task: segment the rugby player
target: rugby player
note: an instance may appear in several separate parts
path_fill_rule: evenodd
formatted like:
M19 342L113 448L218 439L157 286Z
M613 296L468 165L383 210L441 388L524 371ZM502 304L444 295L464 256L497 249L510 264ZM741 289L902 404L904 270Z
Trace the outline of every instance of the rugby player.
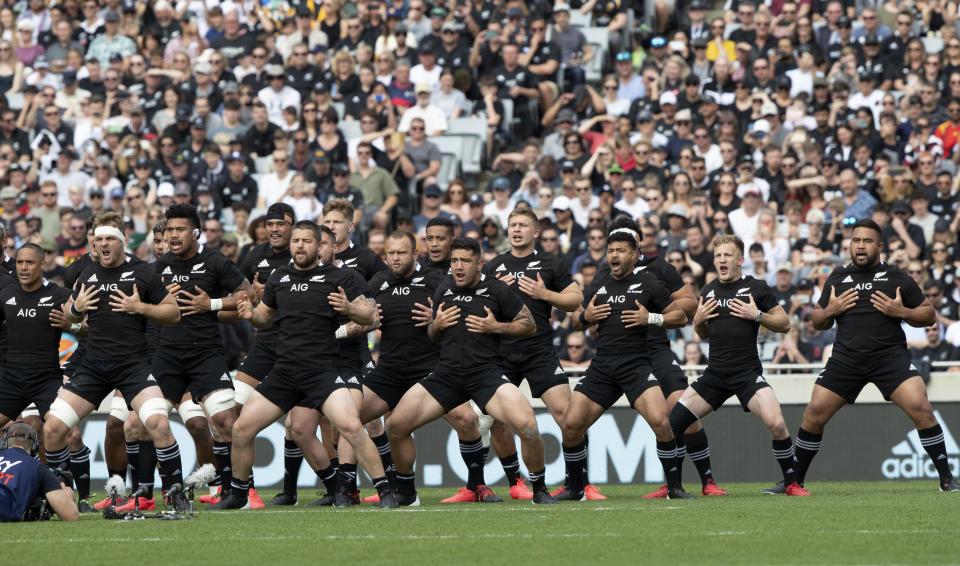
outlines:
M166 398L172 404L179 404L187 394L194 404L202 406L202 413L207 415L213 434L213 452L220 481L227 486L230 480L230 436L235 417L235 395L224 356L217 311L235 311L238 293L247 291L251 286L234 264L217 251L199 245L200 220L195 208L188 204L175 204L166 209L163 239L169 251L157 259L155 267L168 291L176 297L183 318L177 327L162 327L151 370Z
M624 393L628 401L647 421L657 438L657 451L668 485L667 498L692 498L682 487L678 461L677 442L670 427L665 400L656 377L651 373L648 339L648 326L678 328L686 325L687 317L660 280L637 264L639 253L636 235L627 229L611 233L607 238L607 261L610 271L603 276L597 275L585 291L583 303L578 309L575 327L581 329L597 324L599 332L597 354L575 388L563 419L562 446L567 472L567 488L557 495L559 500L585 500L586 470L586 430Z
M825 426L832 416L847 403L853 404L867 382L876 385L883 397L899 406L915 424L921 443L938 471L940 491L960 491L960 485L950 471L942 427L934 416L920 373L910 360L901 321L918 328L933 325L936 320L936 313L913 278L895 266L880 260L883 244L880 227L871 219L861 219L854 224L850 242L851 263L835 269L828 278L818 302L811 314L814 327L819 330L827 330L837 323L837 336L832 355L816 380L810 402L804 412L797 438L797 480L802 486L810 464L820 447ZM781 492L781 485L764 491L770 493Z
M741 267L744 260L744 244L737 236L721 235L713 240L714 262L718 277L703 287L694 321L694 328L700 339L709 340L710 357L706 370L682 395L670 414L670 422L675 434L679 435L697 420L720 407L729 397L736 395L744 411L752 412L760 418L772 436L772 451L782 470L786 495L805 496L811 495L795 481L796 465L793 443L783 418L780 405L774 392L762 374L763 370L756 345L759 326L784 334L790 329L789 318L766 282L743 274Z
M526 378L533 396L542 399L556 422L562 427L562 417L570 400L571 392L568 377L559 362L552 344L553 329L550 320L553 307L569 313L575 311L583 300L582 291L555 255L538 253L534 246L539 234L539 221L532 209L518 207L509 214L507 231L512 251L498 256L484 265L483 272L487 277L495 277L507 284L529 309L537 326L537 332L533 337L517 340L506 338L501 341L502 367L506 376L517 386ZM520 476L518 459L513 436L502 423L495 422L491 430L491 442L506 474L511 497L515 499L530 499L532 494ZM607 499L591 485L588 499Z
M177 324L180 319L180 313L174 297L165 290L159 277L148 264L126 256L123 250L125 242L123 218L117 213L106 213L97 217L94 230L99 262L83 270L78 280L80 287L74 291L66 307L67 318L74 323L87 319L90 331L86 354L74 377L64 385L50 409L44 428L48 463L54 467L62 465L69 456L65 442L68 431L94 409L104 397L115 388L122 393L127 404L137 411L156 447L164 490L182 481L182 470L178 446L170 430L167 415L171 407L165 399L147 365L145 332L146 320L152 320L160 324ZM175 509L186 509L189 505L182 492L175 492L169 499Z
M261 383L247 400L233 428L233 479L230 492L210 509L239 509L246 505L249 473L252 467L256 434L298 403L306 401L311 408L321 411L355 449L360 462L370 473L379 495L381 507L397 507L397 498L385 475L374 445L361 424L358 411L344 379L336 368L340 349L335 336L339 313L361 326L371 325L375 319L375 309L364 295L365 282L355 271L334 265L334 234L330 229L310 221L299 221L293 227L290 244L295 265L279 267L269 278L261 302L254 308L247 296L240 304L238 314L258 328L270 327L275 322L279 333L276 352L276 360L269 379ZM303 356L309 350L314 356Z
M471 238L458 238L452 242L451 263L452 279L447 279L437 289L433 298L433 317L426 328L431 341L441 344L440 362L434 371L407 391L397 404L388 420L387 429L395 456L399 497L402 504L415 504L418 500L413 471L416 449L412 436L414 430L471 399L485 412L504 423L520 436L524 460L530 472L534 503L548 504L557 502L546 489L544 479L543 444L532 408L523 394L503 373L499 366L501 337L520 339L536 335L536 324L528 307L502 282L485 276L480 272L481 250L479 244Z

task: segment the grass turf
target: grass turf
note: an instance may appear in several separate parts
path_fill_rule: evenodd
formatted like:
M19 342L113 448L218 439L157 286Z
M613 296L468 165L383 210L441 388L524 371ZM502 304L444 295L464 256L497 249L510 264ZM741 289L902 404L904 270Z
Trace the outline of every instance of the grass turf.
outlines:
M198 519L186 521L106 521L98 514L83 515L79 524L40 523L10 524L0 527L4 563L50 563L67 558L72 565L112 562L199 564L284 564L348 560L357 564L519 564L671 564L943 564L960 562L960 494L938 492L933 481L889 483L818 483L808 486L815 496L806 498L760 495L762 484L722 484L731 496L684 501L640 499L657 486L601 486L608 500L542 506L511 500L501 504L439 504L454 489L421 489L422 507L390 511L369 506L347 509L288 507L252 511L198 512ZM313 501L313 492L300 491L301 505ZM507 498L505 486L495 486L495 492ZM274 495L270 492L260 494L266 500Z

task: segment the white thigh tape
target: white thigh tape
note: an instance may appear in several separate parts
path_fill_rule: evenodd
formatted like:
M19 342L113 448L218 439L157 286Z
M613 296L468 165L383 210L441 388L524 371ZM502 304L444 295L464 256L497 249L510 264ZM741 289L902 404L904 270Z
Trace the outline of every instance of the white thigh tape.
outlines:
M236 406L235 395L235 391L228 389L222 389L208 394L203 404L207 414L211 417L221 412L232 409Z
M205 418L205 414L202 408L197 404L191 400L187 400L181 402L177 410L183 423L185 423L192 418Z
M234 380L234 399L237 404L245 404L254 391L255 388L239 380Z
M174 406L167 400L159 397L148 399L142 403L138 412L138 415L143 423L145 424L150 417L157 415L169 416L169 415Z
M55 417L64 423L69 428L76 426L79 422L79 417L75 410L71 407L69 403L61 398L57 398L52 402L49 414Z

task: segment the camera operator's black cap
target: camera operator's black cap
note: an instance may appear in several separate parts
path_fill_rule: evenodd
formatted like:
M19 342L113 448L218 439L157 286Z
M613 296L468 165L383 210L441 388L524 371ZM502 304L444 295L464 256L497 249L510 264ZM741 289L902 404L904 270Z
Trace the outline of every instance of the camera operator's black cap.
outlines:
M17 422L8 427L4 433L4 439L21 438L30 440L33 445L38 445L38 434L31 426L23 422Z

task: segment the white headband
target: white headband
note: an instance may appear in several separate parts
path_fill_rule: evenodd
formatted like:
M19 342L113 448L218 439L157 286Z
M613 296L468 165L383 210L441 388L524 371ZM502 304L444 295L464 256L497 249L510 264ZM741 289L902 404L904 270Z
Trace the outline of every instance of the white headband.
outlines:
M618 228L610 232L610 236L617 233L627 233L631 235L636 239L640 240L640 235L635 230L625 227L621 227L623 228Z
M125 242L125 236L123 232L116 228L112 226L104 225L105 226L100 226L95 229L94 234L96 236L113 236L120 240L121 242Z

